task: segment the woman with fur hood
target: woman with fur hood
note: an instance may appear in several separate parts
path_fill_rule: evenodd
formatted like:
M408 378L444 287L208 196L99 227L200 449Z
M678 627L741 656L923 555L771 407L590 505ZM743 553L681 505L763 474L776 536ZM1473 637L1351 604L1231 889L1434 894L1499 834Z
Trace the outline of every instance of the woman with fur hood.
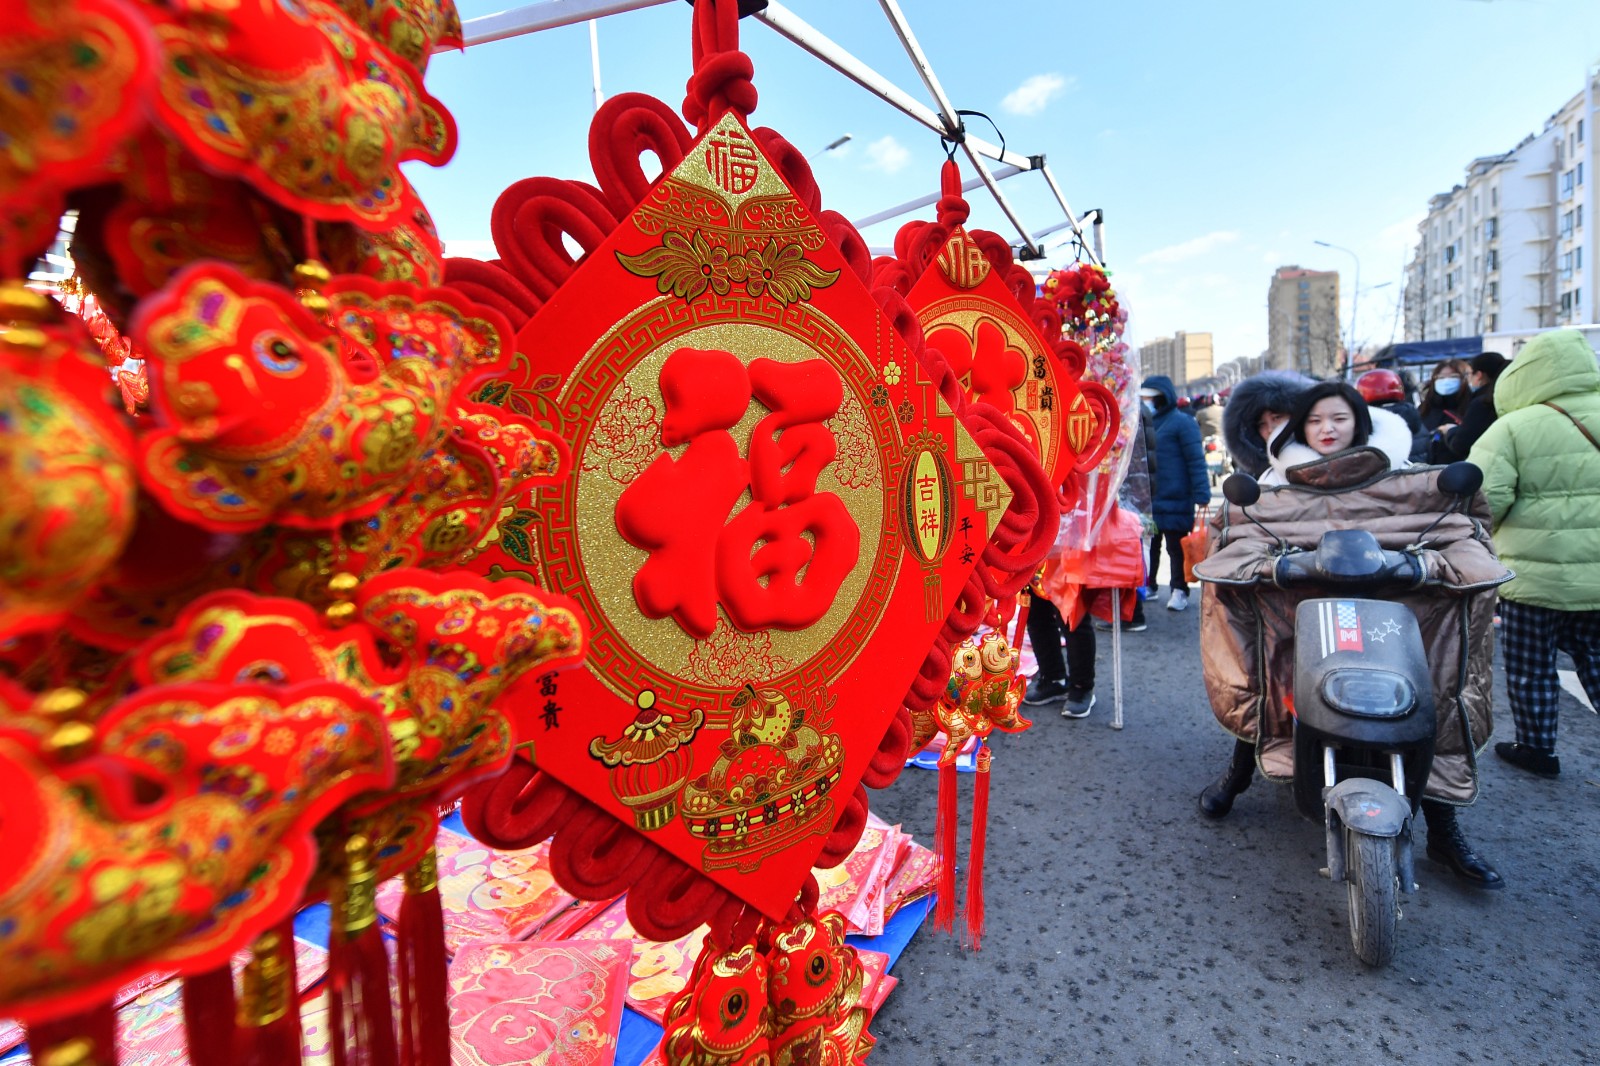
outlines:
M1326 456L1352 448L1365 447L1377 448L1388 457L1391 471L1409 467L1413 438L1404 420L1399 416L1368 404L1354 388L1339 382L1323 382L1303 391L1297 398L1288 420L1276 434L1268 447L1270 468L1257 478L1263 486L1290 484L1286 473L1294 467L1319 461Z
M1380 452L1391 472L1408 468L1412 436L1403 419L1386 411L1371 408L1354 388L1341 382L1323 382L1304 390L1296 397L1288 420L1277 432L1268 449L1270 467L1258 478L1263 486L1286 486L1288 493L1307 483L1307 472L1322 469L1323 475L1312 477L1318 496L1335 496L1359 487L1329 476L1329 463L1372 460L1363 476L1371 484L1374 466L1381 475L1382 463L1373 452ZM1456 804L1476 796L1475 778L1468 789L1458 782L1453 790L1440 786L1444 799L1427 793L1420 804L1428 826L1427 855L1478 888L1493 889L1504 887L1503 878L1488 861L1476 854L1464 836L1457 819ZM1198 799L1201 813L1215 820L1229 814L1236 797L1250 787L1256 767L1257 743L1238 737L1230 764L1218 780L1205 788ZM1212 684L1214 668L1208 664L1208 687ZM1436 770L1447 765L1443 757L1436 759ZM1453 745L1448 755L1461 756ZM1203 614L1203 626L1211 615Z
M1317 382L1294 371L1267 370L1239 382L1229 393L1222 417L1224 438L1235 467L1259 479L1269 467L1268 444L1276 430L1288 417L1299 394Z

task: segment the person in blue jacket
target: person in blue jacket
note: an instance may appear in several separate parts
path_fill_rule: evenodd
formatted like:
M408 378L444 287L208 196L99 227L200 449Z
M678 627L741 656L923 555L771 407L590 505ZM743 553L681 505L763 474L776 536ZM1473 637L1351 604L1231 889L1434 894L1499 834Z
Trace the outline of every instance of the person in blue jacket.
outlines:
M1156 441L1156 475L1152 494L1153 516L1158 532L1151 540L1148 579L1151 596L1157 591L1156 573L1164 540L1171 567L1171 594L1166 607L1177 612L1188 607L1188 586L1185 579L1181 541L1193 528L1196 506L1210 503L1211 491L1199 427L1195 419L1178 410L1176 389L1169 376L1153 375L1141 382L1142 416L1152 420Z

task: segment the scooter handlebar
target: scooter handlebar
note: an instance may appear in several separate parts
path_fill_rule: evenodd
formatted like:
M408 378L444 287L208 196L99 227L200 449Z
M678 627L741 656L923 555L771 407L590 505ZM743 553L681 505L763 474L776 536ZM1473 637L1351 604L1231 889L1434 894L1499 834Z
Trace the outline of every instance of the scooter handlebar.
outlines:
M1319 553L1315 551L1295 550L1279 556L1274 561L1272 569L1272 583L1281 588L1309 585L1332 585L1351 591L1376 591L1388 589L1409 589L1421 586L1426 578L1425 567L1417 554L1384 549L1382 564L1361 573L1331 573L1320 565Z

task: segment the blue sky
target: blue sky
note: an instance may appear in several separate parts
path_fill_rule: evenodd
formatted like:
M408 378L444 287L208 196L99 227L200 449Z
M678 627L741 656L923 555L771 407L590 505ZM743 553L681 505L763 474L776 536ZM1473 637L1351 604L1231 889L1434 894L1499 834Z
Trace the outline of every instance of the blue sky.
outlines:
M1361 257L1360 338L1384 343L1394 327L1402 265L1429 197L1457 183L1471 158L1507 150L1582 89L1586 70L1600 63L1600 0L1107 0L1103 3L901 0L903 8L955 106L988 112L1017 151L1046 155L1074 210L1105 209L1108 262L1130 310L1134 340L1184 331L1212 331L1219 363L1266 347L1266 293L1273 268L1285 264L1341 271L1348 324L1352 257L1311 243L1319 239L1349 247ZM452 253L491 257L488 218L496 195L527 175L589 178L586 145L592 100L587 29L572 26L438 56L429 68L428 86L457 116L462 144L449 167L410 169ZM752 120L779 130L810 155L847 132L851 143L812 160L826 205L855 219L936 190L942 153L936 136L752 20L744 21L742 45L755 62L760 104ZM690 69L688 4L673 3L605 18L598 23L604 92L644 91L678 105ZM785 0L792 11L923 101L927 96L875 0ZM1062 220L1041 178L1024 173L1001 185L1032 229ZM1003 216L975 190L973 224L1012 235ZM457 0L464 20L515 6L515 0ZM865 231L869 244L889 245L900 219Z

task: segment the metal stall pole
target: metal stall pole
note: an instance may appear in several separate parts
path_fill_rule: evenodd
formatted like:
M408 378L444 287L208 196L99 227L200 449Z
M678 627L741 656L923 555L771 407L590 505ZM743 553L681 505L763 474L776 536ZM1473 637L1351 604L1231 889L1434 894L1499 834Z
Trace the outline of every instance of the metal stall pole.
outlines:
M1096 209L1085 213L1084 218L1093 213L1096 217L1093 245L1091 250L1081 227L1081 219L1075 215L1048 165L1041 156L1040 170L1050 190L1065 214L1082 248L1095 265L1104 266L1103 244L1099 230L1100 224L1100 210Z
M941 193L927 195L853 221L852 224L859 230L887 220L936 203L942 197ZM995 180L1002 180L1026 171L1014 166L1007 165L994 171ZM981 179L972 178L962 184L962 192L970 192L983 184Z
M959 143L998 205L1021 237L1028 259L1041 258L1043 254L1001 190L975 146L969 143L962 124L896 0L879 0L880 5L889 19L936 105L945 128L944 136ZM1034 160L1029 159L1029 168L1033 168Z
M1121 633L1120 588L1112 588L1113 622L1111 629L1112 639L1113 678L1114 688L1113 719L1109 727L1120 731L1123 727L1123 684L1120 641Z
M469 47L502 40L517 36L671 2L671 0L544 0L537 3L466 20L462 25L464 46ZM437 51L449 51L448 47L441 46Z

